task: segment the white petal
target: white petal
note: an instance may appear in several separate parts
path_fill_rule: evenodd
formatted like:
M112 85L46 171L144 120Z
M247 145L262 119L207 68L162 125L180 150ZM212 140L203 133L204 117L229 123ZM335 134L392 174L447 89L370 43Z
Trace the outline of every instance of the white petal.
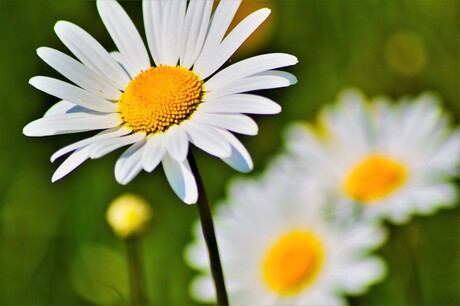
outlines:
M37 53L45 62L72 82L91 93L106 99L114 100L118 100L121 94L119 90L112 86L108 80L91 69L69 56L57 50L45 47L37 48Z
M125 60L120 52L116 51L112 51L111 53L110 51L110 55L114 58L117 63L123 67L127 66L126 65ZM126 68L122 68L125 69L126 71Z
M103 131L100 133L92 137L79 141L60 149L54 153L51 157L51 162L53 162L58 158L70 152L81 148L102 140L123 136L129 134L130 130L126 128L122 127L117 127L107 130Z
M182 34L180 56L180 65L184 67L189 68L193 65L201 50L207 33L213 2L214 1L192 0L189 3L186 15Z
M193 114L192 120L196 120L202 123L229 130L238 133L248 135L257 135L258 131L258 127L254 120L249 117L245 115L239 114L212 114L198 111Z
M184 129L178 125L174 125L168 129L165 133L166 139L166 147L168 152L171 157L178 161L183 161L187 157L188 149L188 140L187 135Z
M216 295L213 282L211 276L207 275L201 275L194 278L190 285L190 294L195 300L206 303L215 302Z
M297 83L297 80L295 76L287 72L281 71L266 71L252 76L236 80L224 86L211 91L206 93L205 97L205 101L233 94L246 92L267 89L286 87Z
M164 134L160 133L152 136L147 137L147 142L144 150L143 159L143 166L145 171L150 172L154 170L161 161L165 153L166 149Z
M433 157L430 161L430 167L441 169L450 173L455 176L458 172L458 168L457 168L460 163L460 156L459 152L460 148L460 129L455 129L444 141L436 152Z
M386 271L385 265L383 261L376 257L370 257L365 259L361 259L357 262L351 263L341 269L337 272L340 283L346 292L354 294L361 294L365 292L368 286L376 282L381 279L385 275Z
M58 168L55 172L52 177L52 182L54 182L60 179L72 171L86 160L88 159L88 149L89 148L85 147L77 150L68 157Z
M29 83L33 86L42 91L54 96L83 107L92 110L105 113L117 112L117 104L108 101L86 91L80 88L60 80L48 77L37 76L30 79Z
M209 270L209 260L208 255L206 251L206 247L203 244L203 240L201 232L198 234L200 235L199 240L195 240L194 242L187 245L184 251L184 259L188 265L197 270L205 272L205 271Z
M414 203L417 209L417 213L424 215L429 215L434 213L438 208L443 207L448 207L452 206L456 204L457 192L458 187L456 188L450 184L433 183L428 186L424 188L421 188L413 193Z
M125 89L130 80L128 76L125 72L103 47L88 33L76 25L65 21L58 21L55 26L55 32L61 40L67 47L83 64L99 73L112 82L112 85L121 90Z
M270 14L270 10L266 8L257 11L249 15L234 28L225 38L216 50L214 54L210 57L197 73L204 79L219 69L241 45L259 26L268 16Z
M205 72L207 63L216 53L216 51L224 36L232 20L236 13L241 2L241 0L236 0L234 1L220 1L218 5L211 18L211 22L207 36L200 54L193 67L194 72L201 76L202 76L202 72Z
M63 100L56 103L47 110L43 117L47 117L57 115L62 115L71 111L76 107L79 107L73 103L66 101Z
M231 149L229 143L218 133L216 129L210 126L189 120L183 124L183 125L193 144L204 151L212 155L223 158L229 157L231 153Z
M243 173L250 172L253 168L253 163L250 155L244 146L234 135L227 131L223 130L219 130L223 137L230 143L232 151L230 157L226 158L221 158L224 162L234 169Z
M161 34L161 44L160 48L162 48L162 64L174 66L178 63L179 57L181 38L185 15L186 4L187 0L177 0L173 1L167 1L163 2L163 14Z
M276 114L281 112L281 106L275 102L267 98L260 96L256 95L244 94L236 94L219 98L205 102L200 105L200 110L209 113L237 113L260 114Z
M368 251L376 248L384 243L386 239L387 235L385 229L378 224L374 224L356 223L353 227L348 230L345 238L342 244L342 246L344 249L364 251Z
M97 7L102 20L110 35L125 61L124 64L131 77L134 78L143 70L150 68L150 61L147 51L139 33L131 20L120 4L115 1L110 1L106 0L102 1L98 0L97 3Z
M270 70L293 65L297 63L298 61L296 57L288 54L278 53L274 53L270 54L266 54L253 57L240 61L220 71L207 81L204 85L206 91L211 91L224 86L236 80L269 70Z
M142 1L143 11L143 16L146 34L147 41L151 55L157 67L159 65L162 63L161 34L162 12L162 1Z
M109 139L90 145L90 149L89 154L90 158L95 159L99 158L117 149L140 141L145 138L145 133L136 133L134 134L117 138Z
M181 161L183 162L178 162L172 158L169 154L165 154L162 163L165 174L168 181L173 190L180 199L187 204L195 204L198 198L198 191L196 183L195 178L190 168L189 164L187 160Z
M63 115L49 116L33 121L24 127L23 132L26 136L38 137L45 136L81 132L88 131L111 128L115 127L121 124L121 122L118 114L108 114L98 115L83 113L72 113Z
M145 146L145 137L144 139L136 143L126 150L120 157L117 161L115 167L115 176L118 183L125 185L129 183L142 169L142 158L143 150Z

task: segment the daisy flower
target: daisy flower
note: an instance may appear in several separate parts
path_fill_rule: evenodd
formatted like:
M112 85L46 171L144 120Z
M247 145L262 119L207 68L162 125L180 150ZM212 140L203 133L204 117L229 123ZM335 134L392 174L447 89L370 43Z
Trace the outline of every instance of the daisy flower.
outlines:
M416 97L403 97L396 103L385 97L377 97L368 103L367 98L359 91L350 89L342 92L339 96L337 105L326 109L320 116L318 126L304 125L295 125L289 131L287 139L287 147L293 161L298 169L298 174L307 171L312 172L329 190L333 190L338 196L348 199L352 206L359 205L364 218L386 218L395 223L407 222L413 214L430 215L439 208L455 205L457 192L451 181L458 173L458 167L460 160L460 129L451 127L447 116L440 105L440 99L435 93L425 92Z
M44 47L37 50L38 55L72 83L44 76L33 77L29 83L38 89L62 100L50 108L43 117L28 124L23 131L25 135L35 137L100 130L100 133L62 148L52 155L51 161L72 152L53 174L52 181L59 180L88 159L97 159L121 147L130 146L115 163L115 178L121 184L128 184L142 169L150 173L161 163L172 189L186 203L196 203L198 194L196 182L187 159L190 143L210 154L216 156L237 170L244 172L250 171L253 165L249 153L231 132L248 135L256 135L258 131L257 123L245 114L275 114L282 110L278 104L264 97L246 93L257 90L284 87L297 83L292 74L274 69L297 64L295 56L280 53L260 55L237 62L217 72L245 40L270 15L270 10L265 8L250 14L229 33L225 35L241 1L221 1L213 12L213 1L143 1L143 16L149 53L133 23L118 2L106 0L97 2L97 9L118 50L110 53L88 33L76 25L65 21L59 21L55 27L55 33L76 58L53 49Z
M344 294L362 294L369 285L381 279L385 273L385 266L379 258L369 255L370 251L383 243L386 235L379 225L368 223L358 223L337 227L324 218L325 199L323 195L309 185L297 185L293 180L279 180L275 175L265 181L237 181L231 187L227 202L221 206L215 218L218 241L229 294L229 300L232 305L343 305L347 303ZM190 287L191 295L199 301L212 301L214 293L207 263L206 249L198 227L195 231L195 241L186 248L185 259L193 267L202 273L193 280Z

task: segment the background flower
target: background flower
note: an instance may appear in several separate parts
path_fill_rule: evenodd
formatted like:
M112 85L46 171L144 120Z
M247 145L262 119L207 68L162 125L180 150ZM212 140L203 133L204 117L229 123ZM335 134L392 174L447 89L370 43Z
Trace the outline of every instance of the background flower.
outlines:
M221 258L227 281L230 303L236 305L346 305L345 294L362 294L369 286L382 278L385 270L382 261L368 253L383 243L385 237L383 228L377 223L354 223L342 224L326 218L327 197L312 185L303 181L279 179L279 172L269 169L266 175L258 180L245 180L237 181L232 184L226 201L215 215L216 230L221 252ZM189 263L201 271L200 275L191 283L191 294L199 300L212 301L213 289L203 237L198 228L195 232L195 242L187 248L185 256Z
M305 173L306 180L311 180L312 172L317 180L324 184L324 189L334 193L340 198L348 199L351 205L361 205L363 212L363 218L386 218L397 223L407 222L413 214L431 215L440 207L449 207L456 204L457 191L453 181L456 177L460 163L460 128L453 129L449 116L441 107L438 95L428 92L423 93L415 97L404 96L395 102L383 97L368 100L363 93L355 89L346 89L339 94L337 104L326 108L319 117L317 125L295 125L288 133L286 144L293 160L286 168L287 173L291 168L300 173ZM347 209L337 207L343 211Z
M113 288L121 287L125 282L118 265L124 250L114 239L104 220L106 204L123 192L142 194L154 207L156 219L155 230L145 240L147 281L152 303L163 305L194 304L188 294L188 287L194 273L182 260L183 247L191 239L190 226L198 215L184 205L170 205L178 202L160 170L151 174L141 173L129 186L120 186L114 182L112 169L122 150L78 169L78 175L71 175L55 184L48 182L57 165L45 162L56 149L81 139L79 135L62 135L39 140L22 136L22 128L57 102L55 98L39 93L27 83L32 76L40 74L63 78L36 57L36 47L44 45L65 48L51 31L57 20L69 20L86 29L108 50L116 49L91 1L72 1L44 0L39 1L0 1L0 27L2 67L0 77L2 119L0 123L0 245L0 299L4 304L15 305L83 305L97 302L78 289L108 270L118 272L111 276ZM454 121L458 126L460 94L458 90L459 71L458 16L459 4L457 0L437 1L353 1L293 0L287 1L271 1L271 18L275 23L271 37L257 53L282 51L298 56L300 62L291 71L300 81L292 90L266 91L263 95L281 103L283 108L281 115L255 118L260 128L258 137L238 137L251 154L255 169L263 169L267 161L279 150L285 126L294 120L313 120L326 101L333 101L341 88L354 84L371 96L384 93L393 98L406 94L416 95L429 87L443 96L443 107L453 115ZM386 280L372 287L368 294L351 299L352 304L371 305L443 305L460 304L458 286L460 274L459 205L454 209L441 211L433 217L416 217L404 227L391 226L389 240L379 253L389 263ZM216 158L210 158L198 151L197 158L211 204L223 196L226 182L237 173ZM422 69L409 51L409 62L413 63L410 77L389 66L388 56L399 55L395 63L407 62L405 48L395 49L392 37L401 32L415 34L420 42L415 47L424 47L425 60ZM138 2L123 1L122 5L138 26L143 22ZM128 289L104 292L106 299L99 299L100 304L116 303L120 294ZM77 252L95 244L111 249L112 253L89 247L91 252ZM90 262L103 263L84 270L74 262ZM79 282L68 281L75 270ZM119 260L111 260L111 255L115 251ZM387 53L388 44L397 52ZM231 57L231 63L238 61L242 57ZM164 265L174 261L177 265Z

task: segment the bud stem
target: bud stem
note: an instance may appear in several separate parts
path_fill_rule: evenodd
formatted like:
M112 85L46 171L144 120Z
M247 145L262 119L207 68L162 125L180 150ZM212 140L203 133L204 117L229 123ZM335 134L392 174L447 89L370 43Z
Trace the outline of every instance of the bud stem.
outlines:
M146 295L145 284L141 254L142 254L141 247L141 241L137 238L130 238L125 240L126 242L127 253L130 285L131 303L133 306L144 305L148 304Z

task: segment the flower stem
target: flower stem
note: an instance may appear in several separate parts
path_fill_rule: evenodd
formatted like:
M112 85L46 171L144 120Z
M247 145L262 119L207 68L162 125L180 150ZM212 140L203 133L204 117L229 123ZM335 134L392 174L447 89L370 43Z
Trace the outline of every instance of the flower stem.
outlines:
M417 222L413 222L413 223L407 226L402 229L403 233L403 247L406 253L406 268L407 282L406 296L408 301L408 305L424 305L422 290L420 279L419 269L417 263L417 256L414 252L414 244L417 234L418 230L417 226Z
M141 254L142 254L140 240L137 238L130 238L126 240L128 264L130 285L131 303L133 306L144 305L148 304L146 297L145 283L143 269Z
M210 261L210 266L215 286L218 305L229 305L220 258L213 223L212 216L203 183L197 167L196 162L191 150L189 150L188 161L197 183L199 196L198 197L197 206L200 218L202 230L208 250Z

